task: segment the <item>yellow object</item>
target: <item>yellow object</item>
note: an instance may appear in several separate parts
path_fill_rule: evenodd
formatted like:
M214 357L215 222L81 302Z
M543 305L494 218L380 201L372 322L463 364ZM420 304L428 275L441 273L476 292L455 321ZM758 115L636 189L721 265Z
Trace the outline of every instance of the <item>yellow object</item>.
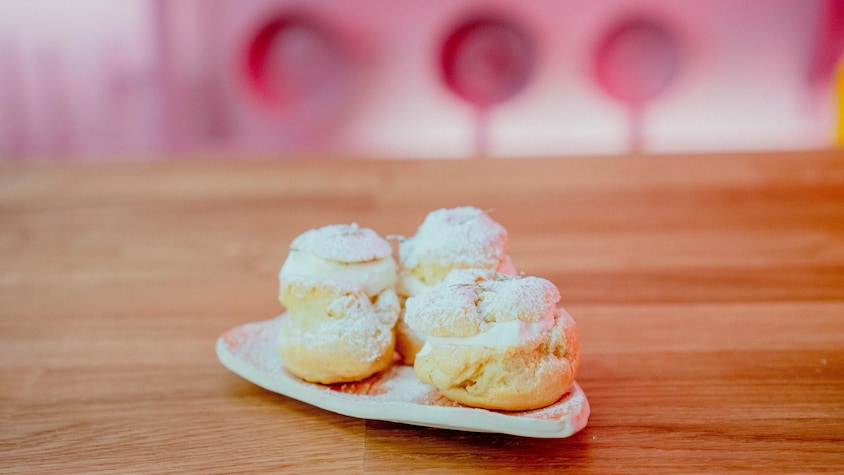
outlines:
M835 78L835 89L837 109L836 111L837 115L835 141L837 145L844 145L844 58L839 60L839 61Z

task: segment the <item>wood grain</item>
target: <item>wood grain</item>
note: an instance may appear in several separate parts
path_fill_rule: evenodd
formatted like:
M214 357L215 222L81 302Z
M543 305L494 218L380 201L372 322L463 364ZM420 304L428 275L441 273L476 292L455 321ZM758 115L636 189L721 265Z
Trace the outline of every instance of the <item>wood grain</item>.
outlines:
M844 152L831 150L780 154L601 157L473 161L393 161L309 159L191 161L120 163L4 163L0 170L0 473L152 473L323 472L378 473L415 472L774 473L844 473ZM466 203L487 209L510 231L512 257L519 270L553 280L579 326L583 358L578 380L591 401L592 415L585 430L566 440L543 440L422 428L341 417L257 388L225 370L215 359L214 339L230 327L277 315L276 275L292 238L309 227L355 221L386 234L411 235L429 210Z

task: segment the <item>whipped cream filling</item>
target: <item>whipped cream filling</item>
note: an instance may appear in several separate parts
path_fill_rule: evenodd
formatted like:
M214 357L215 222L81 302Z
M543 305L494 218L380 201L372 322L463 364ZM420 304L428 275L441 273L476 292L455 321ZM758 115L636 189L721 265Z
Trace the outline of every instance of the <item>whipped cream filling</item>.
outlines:
M432 346L442 345L488 347L504 347L513 346L549 331L555 324L556 307L551 307L539 321L529 322L518 320L492 323L488 330L476 335L465 337L447 337L425 336L425 344L418 354L419 357L430 351Z
M364 262L346 263L321 258L310 252L299 250L291 250L279 273L279 280L300 276L347 282L361 286L369 296L374 296L389 288L394 287L396 276L396 264L392 257L383 258Z
M434 286L428 285L416 276L409 274L404 274L399 277L397 291L401 294L410 297L418 295ZM516 270L509 255L505 255L495 272L515 276L519 274Z

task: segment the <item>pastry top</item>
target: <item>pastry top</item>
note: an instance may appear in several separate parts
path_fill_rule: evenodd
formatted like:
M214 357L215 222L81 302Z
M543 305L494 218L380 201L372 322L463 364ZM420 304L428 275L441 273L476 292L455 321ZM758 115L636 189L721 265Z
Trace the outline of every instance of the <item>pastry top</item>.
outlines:
M307 231L295 238L291 244L289 253L279 273L279 278L282 288L291 282L306 278L314 278L355 284L362 287L370 297L394 286L396 280L397 268L390 243L371 229L359 227L356 223L348 225L331 225Z
M516 277L491 271L475 269L452 270L442 282L428 290L407 300L404 318L410 327L431 337L459 338L462 344L479 344L496 346L519 340L544 331L554 324L556 306L560 299L559 291L550 281L536 277ZM467 341L466 337L485 337L487 341L482 338Z
M301 251L310 253L322 259L344 263L360 263L385 258L392 255L392 247L390 243L379 235L372 229L360 227L356 222L351 224L336 224L308 230L294 239L290 246L290 251Z
M479 268L499 271L503 265L507 267L507 272L515 273L507 255L508 234L505 228L491 218L483 211L475 207L465 206L461 207L435 210L428 214L413 237L399 242L398 251L400 261L407 278L402 280L415 280L404 284L421 290L436 284L446 276L450 270L458 268ZM411 295L419 292L406 292Z

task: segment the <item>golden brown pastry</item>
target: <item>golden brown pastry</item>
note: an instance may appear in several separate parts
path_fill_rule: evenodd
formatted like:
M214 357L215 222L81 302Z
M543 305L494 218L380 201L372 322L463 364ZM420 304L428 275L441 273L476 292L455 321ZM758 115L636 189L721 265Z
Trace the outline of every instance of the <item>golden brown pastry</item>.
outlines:
M425 335L425 345L415 358L414 370L421 381L435 386L447 398L469 406L512 411L540 408L554 403L569 390L579 365L579 345L575 323L563 309L557 307L560 297L558 290L550 281L535 277L515 277L489 271L473 270L456 270L434 288L407 299L404 318L409 326Z
M280 328L278 342L279 352L287 370L305 380L328 384L361 380L387 367L392 360L395 344L394 327L400 313L400 304L394 289L396 266L390 243L370 229L351 224L327 226L305 232L292 242L288 256L279 274L279 298L287 311Z
M279 351L285 366L291 373L307 381L327 384L362 380L384 369L391 363L394 351L395 338L393 329L400 309L397 297L392 289L385 290L371 299L359 285L304 279L285 286L279 298L288 304L286 317L282 320L278 342Z

